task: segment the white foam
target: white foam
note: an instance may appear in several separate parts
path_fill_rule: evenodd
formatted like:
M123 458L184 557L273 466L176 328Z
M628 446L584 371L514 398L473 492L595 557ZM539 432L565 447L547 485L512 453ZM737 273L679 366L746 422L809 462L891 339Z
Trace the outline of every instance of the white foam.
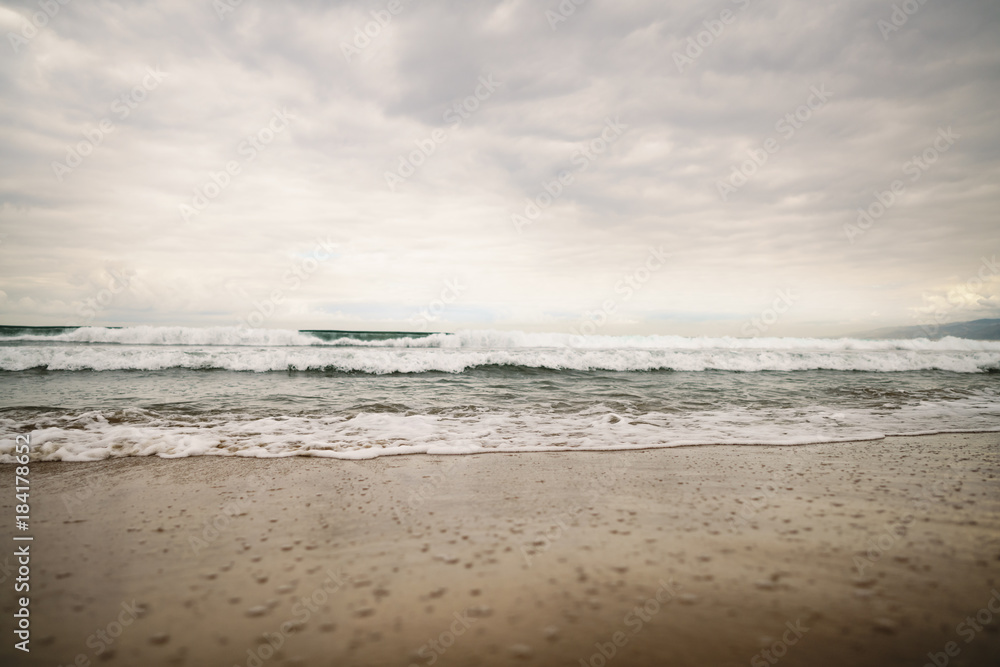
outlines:
M404 338L360 342L343 339L333 342L338 345L349 344L373 347L442 348L479 349L542 348L604 349L609 350L632 349L657 350L773 350L858 351L903 350L916 351L977 351L1000 352L1000 341L984 341L947 337L934 341L923 338L911 339L877 340L842 338L779 338L687 337L670 335L626 336L583 336L559 333L531 333L516 331L466 330L451 334L436 334L421 338Z
M668 335L630 336L580 336L562 333L531 333L518 331L466 330L451 334L434 334L423 337L406 337L383 340L361 340L349 337L328 341L292 330L227 327L171 327L137 326L120 328L84 327L58 335L22 335L0 338L0 342L9 341L31 341L144 345L244 346L275 347L295 346L397 348L489 349L563 348L589 350L623 350L630 349L653 350L756 350L863 351L1000 352L1000 341L984 341L948 337L933 341L927 339L871 340L844 338L778 338L688 337Z
M473 413L453 411L428 414L372 413L333 416L261 417L223 415L197 420L192 417L170 418L136 409L119 412L96 412L33 418L30 425L0 417L0 462L13 462L14 434L30 428L32 432L32 459L50 461L88 461L127 456L189 457L194 456L238 456L264 458L303 456L360 459L403 454L470 454L494 452L606 451L716 444L745 445L796 445L881 438L885 436L968 431L1000 431L1000 403L986 394L953 401L928 401L887 410L846 409L820 406L806 408L705 410L680 414L663 412L624 415L598 404L576 413L501 410Z
M9 341L33 341L79 343L98 343L144 345L185 345L218 346L250 345L261 346L298 346L323 344L318 338L291 330L269 329L252 329L236 327L173 327L138 326L121 328L83 327L57 335L42 335L26 334L0 338L0 342Z
M529 348L473 349L464 347L416 348L311 346L298 347L256 346L82 345L30 345L0 346L0 370L19 371L34 368L74 371L193 369L216 369L259 372L297 370L321 370L378 374L440 371L456 373L483 366L513 366L562 370L648 371L657 370L696 371L795 371L818 370L887 372L937 370L972 374L1000 368L1000 350L911 349L895 347L876 349L835 348L831 349L783 346L747 348L699 348L649 349L627 348Z

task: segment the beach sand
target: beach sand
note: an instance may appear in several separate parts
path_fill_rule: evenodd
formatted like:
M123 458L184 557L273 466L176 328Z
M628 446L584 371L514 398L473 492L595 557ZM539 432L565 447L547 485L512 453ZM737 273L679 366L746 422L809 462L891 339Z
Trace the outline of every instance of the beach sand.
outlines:
M4 638L0 662L21 665L581 665L914 665L929 663L928 652L951 665L1000 665L1000 613L1000 566L1000 434L953 434L795 447L716 446L617 452L388 457L359 462L310 458L129 458L90 463L32 463L31 653L15 652L9 628L13 606L13 555L4 562ZM1 498L4 516L14 520L12 491Z

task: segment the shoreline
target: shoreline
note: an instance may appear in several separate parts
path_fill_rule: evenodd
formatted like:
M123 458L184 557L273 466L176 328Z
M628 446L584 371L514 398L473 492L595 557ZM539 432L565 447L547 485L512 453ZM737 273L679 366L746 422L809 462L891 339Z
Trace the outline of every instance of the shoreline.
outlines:
M542 447L527 449L506 449L488 448L472 451L416 451L372 450L373 454L366 456L339 456L344 453L331 450L313 450L301 453L295 451L274 456L260 456L235 452L168 456L159 456L155 454L129 455L90 460L47 460L33 461L32 465L39 463L74 464L89 464L128 459L157 459L165 461L204 458L272 460L283 459L316 459L355 462L402 457L462 457L500 454L515 455L550 454L610 454L646 451L725 447L742 448L776 448L793 449L824 445L838 445L881 441L902 438L961 435L981 435L1000 434L1000 429L992 430L981 429L977 430L954 430L911 433L903 435L890 434L866 438L853 437L843 439L788 443L761 442L739 443L696 443L669 445L639 445L616 448L586 448ZM366 453L370 450L349 450L345 453ZM13 461L0 461L0 465L12 465ZM403 446L416 449L408 444Z
M922 665L955 641L949 665L986 664L1000 656L1000 617L981 625L967 644L957 626L989 605L1000 579L1000 434L968 432L803 445L699 445L605 451L491 452L502 456L398 455L365 459L217 457L111 459L89 463L33 462L32 652L26 656L4 643L0 656L25 664L72 664L81 656L91 664L202 665L335 665L524 664L723 665L772 664L762 652L786 665ZM13 614L13 592L7 591L3 613ZM13 515L12 499L3 499L4 511Z

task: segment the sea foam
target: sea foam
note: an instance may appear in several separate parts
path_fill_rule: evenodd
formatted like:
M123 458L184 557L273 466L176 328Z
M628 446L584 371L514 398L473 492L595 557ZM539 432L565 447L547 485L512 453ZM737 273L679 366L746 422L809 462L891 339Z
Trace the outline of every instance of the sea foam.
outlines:
M32 418L32 459L51 461L89 461L129 456L189 457L196 456L236 456L262 458L301 456L359 459L408 454L474 454L496 452L546 452L609 451L719 444L738 445L795 445L876 439L888 436L970 431L1000 431L1000 405L990 396L976 396L954 401L926 401L885 411L817 405L807 408L728 408L679 413L654 411L641 414L622 414L600 403L574 413L556 413L546 410L439 411L435 414L368 412L322 416L262 416L231 414L178 418L140 409L52 413ZM0 462L13 462L14 437L0 437ZM0 433L16 433L24 426L11 418L0 418Z
M148 345L243 346L300 346L474 349L558 348L615 350L624 349L698 350L717 349L776 350L883 350L1000 352L1000 341L985 341L948 337L938 340L918 339L877 340L841 338L762 337L758 338L710 337L688 337L671 335L581 336L571 334L489 330L465 330L453 333L416 334L409 336L403 334L383 340L366 340L364 331L327 341L307 332L277 329L251 329L236 327L171 327L137 326L120 328L84 327L56 335L22 334L0 338L0 343L7 341L22 341Z
M346 337L327 342L311 335L288 330L243 330L236 328L139 327L119 329L88 327L54 336L15 336L3 339L17 344L0 345L0 370L19 371L35 368L72 371L199 369L264 372L275 371L326 371L380 374L439 372L458 373L487 366L580 371L796 371L817 370L890 372L940 370L967 374L1000 370L1000 342L946 338L938 341L783 338L691 338L676 336L574 336L566 334L493 331L465 331L454 334L436 334L421 338L405 337L386 340L362 340Z

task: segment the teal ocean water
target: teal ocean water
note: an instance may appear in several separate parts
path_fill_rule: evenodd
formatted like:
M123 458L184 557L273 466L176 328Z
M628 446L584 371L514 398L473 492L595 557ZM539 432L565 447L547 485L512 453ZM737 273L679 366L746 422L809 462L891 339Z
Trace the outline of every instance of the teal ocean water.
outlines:
M4 327L0 333L0 460L11 461L15 434L32 432L33 459L83 461L122 456L317 456L355 458L414 453L465 454L499 451L587 451L717 444L800 444L955 431L1000 431L1000 342L958 339L873 341L853 339L625 337L486 331L443 334L369 333L165 327L36 329Z

